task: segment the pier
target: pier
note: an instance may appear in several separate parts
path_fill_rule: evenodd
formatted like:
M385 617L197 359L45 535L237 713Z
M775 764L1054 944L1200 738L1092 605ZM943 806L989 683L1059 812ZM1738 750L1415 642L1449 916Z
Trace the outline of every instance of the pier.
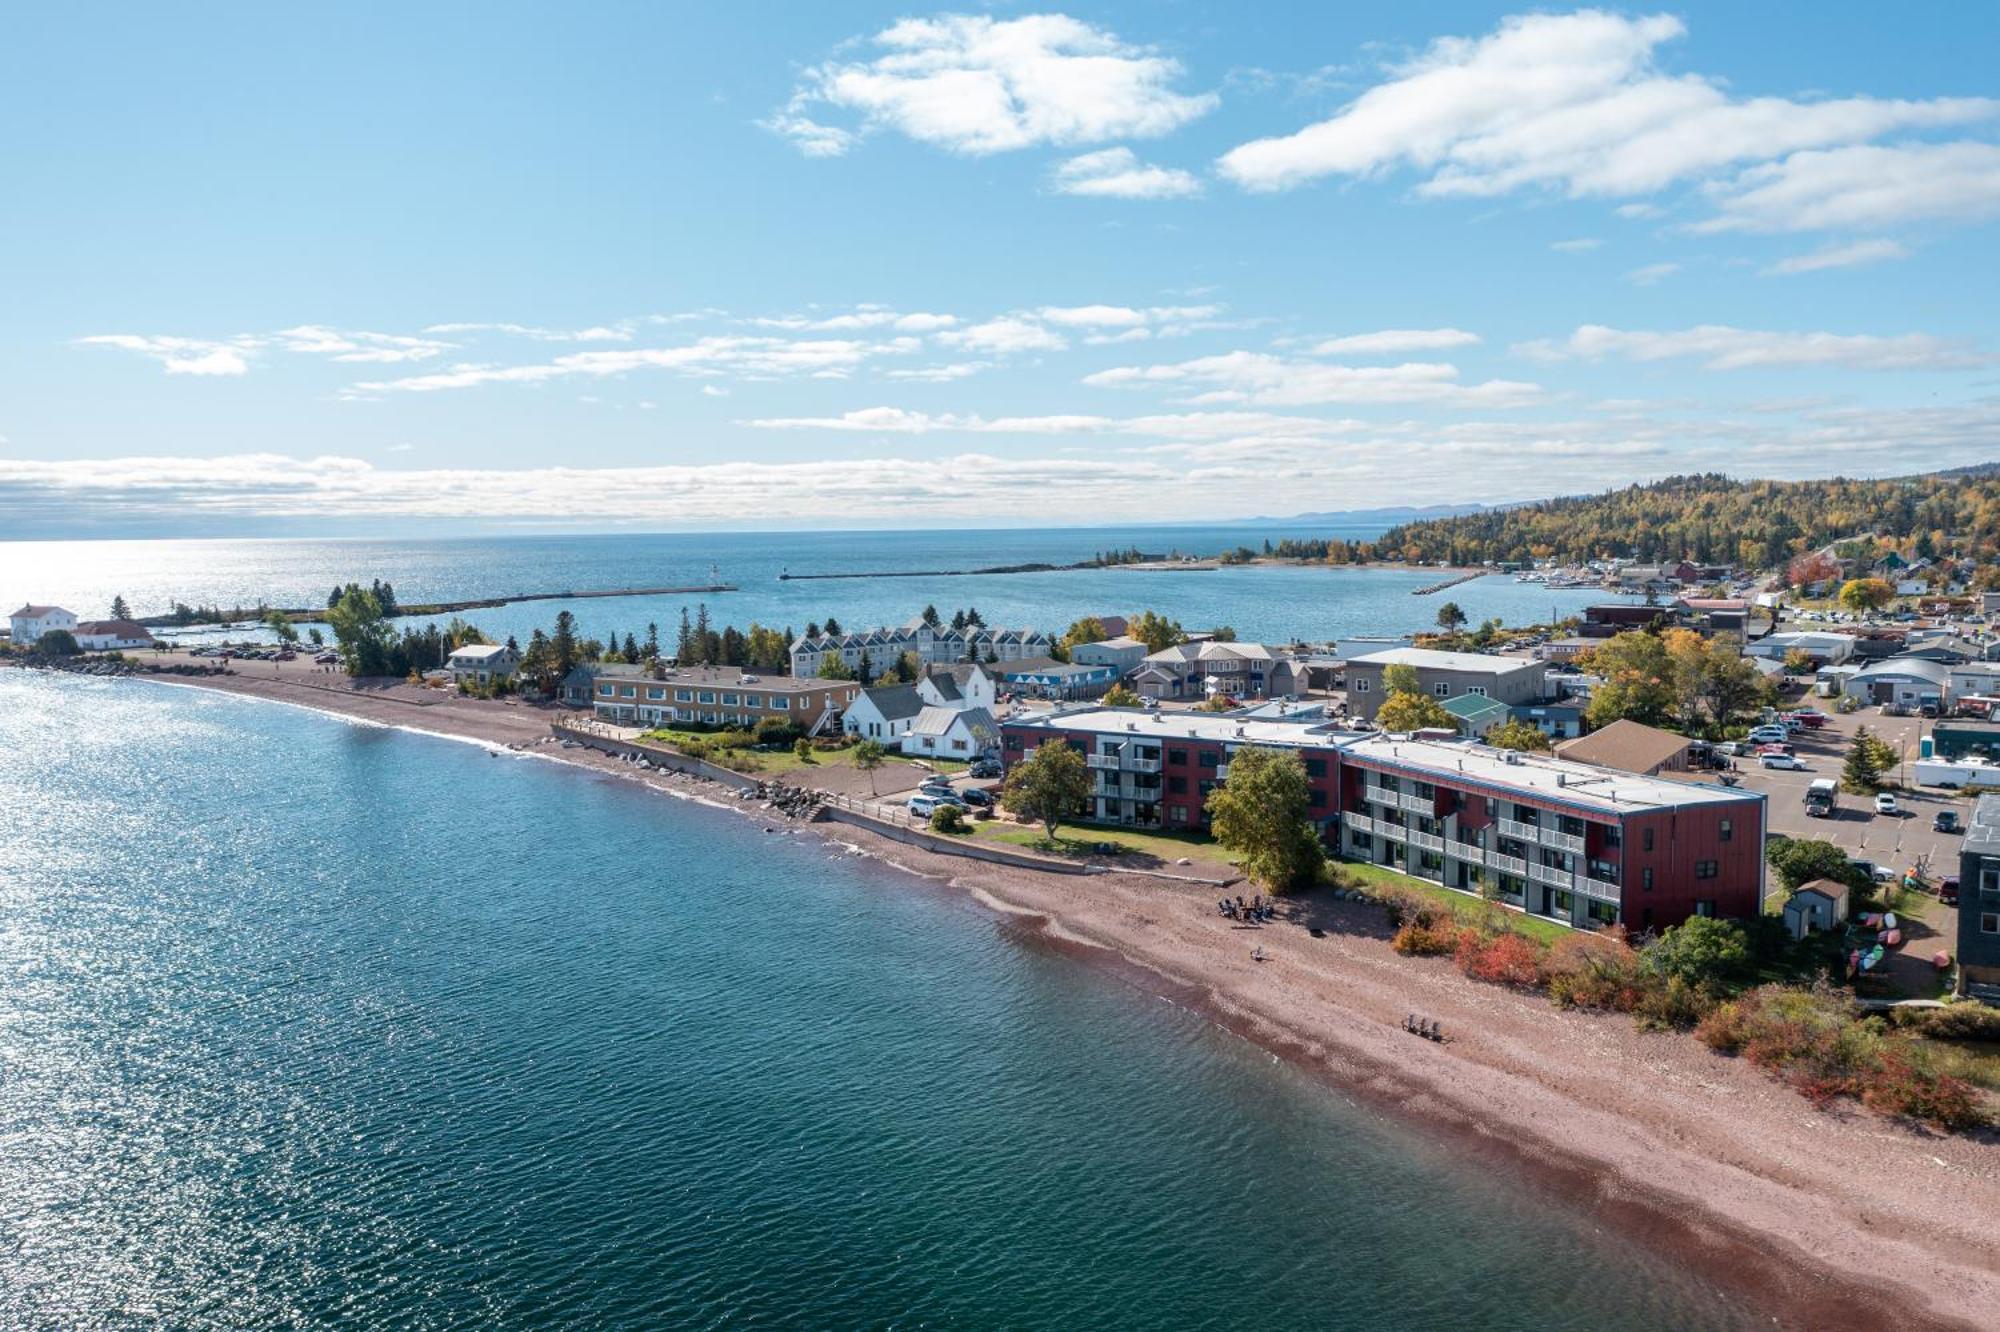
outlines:
M716 582L701 585L550 591L437 603L399 604L396 609L396 618L448 615L471 610L488 609L530 601L722 593L740 590L736 584ZM261 611L241 607L237 620L257 619L272 609L277 609L295 623L323 623L328 607L319 606L306 608L265 608ZM141 617L137 622L150 628L189 628L193 625L182 625L172 614Z
M1471 570L1444 581L1413 590L1412 595L1417 596L1431 595L1485 576L1488 570Z

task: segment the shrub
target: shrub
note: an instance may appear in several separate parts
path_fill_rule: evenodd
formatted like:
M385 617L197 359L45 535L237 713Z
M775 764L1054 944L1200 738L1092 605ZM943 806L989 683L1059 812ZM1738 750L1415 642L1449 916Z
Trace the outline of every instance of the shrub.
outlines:
M1627 943L1621 930L1615 929L1599 933L1573 933L1561 937L1545 952L1541 960L1541 976L1552 1001L1559 1006L1630 1012L1638 1003L1640 988L1638 955Z
M1412 920L1398 929L1390 942L1397 953L1414 956L1439 956L1456 952L1460 945L1461 938L1468 933L1447 915L1444 919Z
M930 817L929 826L933 832L950 835L962 834L968 830L964 812L958 806L951 804L944 804L937 807Z
M754 734L757 744L771 747L790 746L803 735L801 729L794 720L774 716L762 718L756 723Z
M1683 1029L1696 1026L1718 1003L1718 996L1708 987L1691 983L1681 976L1670 976L1663 981L1655 977L1643 977L1634 996L1631 1010L1642 1026L1658 1029Z
M1486 937L1468 929L1462 933L1455 959L1461 971L1472 979L1529 989L1538 983L1542 950L1522 935L1510 931Z
M1862 1086L1860 1098L1865 1106L1878 1112L1909 1117L1951 1130L1963 1130L1978 1126L1983 1120L1973 1088L1961 1078L1937 1073L1919 1053L1901 1041L1882 1055L1875 1070Z
M1890 1010L1890 1019L1894 1026L1937 1040L2000 1042L2000 1010L1975 1002L1959 1002L1940 1008L1898 1008Z

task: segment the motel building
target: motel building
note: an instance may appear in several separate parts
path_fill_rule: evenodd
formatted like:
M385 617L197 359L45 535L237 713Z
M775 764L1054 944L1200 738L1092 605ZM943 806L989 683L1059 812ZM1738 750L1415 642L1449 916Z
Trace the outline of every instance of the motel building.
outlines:
M1490 884L1500 901L1531 914L1587 929L1620 923L1635 932L1664 928L1696 915L1748 917L1758 913L1764 890L1765 797L1702 782L1636 775L1541 755L1515 754L1471 741L1343 731L1317 719L1279 721L1232 714L1156 713L1133 709L1079 708L1003 725L1002 758L1011 767L1050 739L1063 739L1083 752L1092 774L1092 822L1174 832L1206 830L1205 797L1227 779L1231 753L1246 745L1295 750L1310 782L1309 815L1330 847L1344 859L1374 863L1472 895Z

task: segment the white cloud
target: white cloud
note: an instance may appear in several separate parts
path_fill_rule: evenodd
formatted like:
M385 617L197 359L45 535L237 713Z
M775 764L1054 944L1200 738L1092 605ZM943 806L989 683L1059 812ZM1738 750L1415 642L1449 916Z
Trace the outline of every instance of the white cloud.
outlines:
M1298 439L1322 438L1363 428L1363 422L1254 412L1206 412L1152 415L1123 418L1078 414L991 418L949 413L938 414L886 406L847 411L839 416L755 419L742 423L758 429L795 431L802 430L887 434L973 433L1038 435L1055 434L1110 434L1146 436L1178 440L1212 440L1244 436Z
M1757 331L1711 324L1672 332L1626 331L1599 325L1583 325L1563 343L1536 342L1519 345L1515 350L1536 359L1557 360L1573 357L1593 360L1613 356L1644 363L1693 358L1712 370L1756 368L1822 366L1874 370L1957 370L1993 365L1996 357L1924 333L1887 336Z
M326 356L338 362L353 363L404 363L430 359L453 349L454 344L434 339L361 331L345 331L318 325L303 325L277 332L270 337L271 344L286 352Z
M1711 188L1719 215L1695 225L1694 231L1710 233L1729 231L1776 232L1827 229L1875 228L1932 219L1968 221L2000 215L2000 145L1975 142L1889 146L1862 145L1792 154L1784 160L1746 170L1731 181Z
M1474 385L1460 385L1456 366L1440 363L1407 363L1393 366L1363 367L1290 360L1264 353L1239 351L1172 364L1115 368L1086 376L1085 384L1110 387L1165 383L1206 384L1216 386L1192 399L1196 403L1244 402L1276 406L1299 406L1334 402L1359 403L1434 402L1509 407L1537 401L1544 395L1538 385L1496 380Z
M1389 354L1420 350L1445 349L1479 344L1482 340L1477 334L1451 328L1425 330L1409 329L1389 330L1339 337L1319 342L1311 350L1316 355Z
M1647 286L1654 285L1680 271L1682 265L1672 262L1658 262L1629 270L1623 276L1626 281L1636 285Z
M970 377L991 366L989 362L972 361L940 364L921 367L892 369L883 373L885 378L919 382L950 382Z
M1057 165L1051 172L1050 185L1055 192L1072 196L1135 199L1187 198L1202 194L1203 183L1189 171L1142 162L1130 149L1121 146L1076 156Z
M1909 252L1902 244L1886 239L1874 239L1823 248L1815 252L1787 257L1762 270L1765 275L1789 275L1862 265L1907 257Z
M226 343L179 337L120 334L87 336L77 339L79 345L111 347L136 352L159 362L168 373L198 376L241 376L249 369L245 353L250 347L245 343Z
M814 107L834 108L859 115L862 133L886 129L962 154L988 154L1042 144L1063 146L1165 134L1206 113L1218 102L1213 94L1182 95L1171 88L1182 72L1179 61L1121 41L1111 32L1063 15L1047 14L1002 20L964 14L900 20L871 39L879 54L865 61L831 61L809 69L787 107L762 123L813 156L838 156L855 146L857 132L815 120Z
M1574 197L1631 198L1745 163L1766 162L1789 153L1861 143L1890 133L1978 122L2000 114L2000 103L1986 98L1797 100L1780 97L1734 97L1715 79L1662 72L1655 63L1655 48L1686 33L1681 19L1668 15L1628 17L1588 9L1573 14L1512 16L1485 38L1445 38L1329 118L1290 135L1247 142L1220 158L1220 172L1249 190L1287 189L1324 176L1366 177L1403 166L1425 174L1418 192L1434 196L1494 196L1531 185L1556 189Z
M1590 237L1580 237L1552 242L1549 248L1555 251L1569 253L1586 252L1599 248L1603 243L1600 238Z
M1002 355L1012 353L1043 350L1053 351L1065 349L1067 342L1063 336L1037 322L1015 316L1003 316L968 327L944 332L936 337L940 343L972 352Z
M754 326L800 331L857 331L884 328L913 333L929 333L952 327L961 321L954 315L927 312L901 313L879 306L866 305L838 315L795 314L746 320Z
M347 396L366 396L389 392L435 392L499 383L532 384L573 377L604 377L653 368L695 375L734 375L753 378L799 375L840 378L871 358L912 353L921 345L914 337L900 337L878 342L833 339L799 340L770 337L713 336L680 347L584 351L568 354L543 363L512 366L462 365L423 375L352 385Z
M557 329L504 322L457 322L431 325L421 331L426 334L443 335L459 335L485 333L501 333L537 341L562 342L630 341L634 332L628 325L596 326L571 330Z

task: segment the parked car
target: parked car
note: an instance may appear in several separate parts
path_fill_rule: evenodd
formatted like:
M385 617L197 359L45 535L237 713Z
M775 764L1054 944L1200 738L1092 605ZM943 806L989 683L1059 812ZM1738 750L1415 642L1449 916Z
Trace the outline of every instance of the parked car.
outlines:
M1933 832L1955 834L1964 832L1963 825L1956 811L1947 809L1938 811L1933 818Z
M1888 792L1877 793L1874 799L1874 810L1878 815L1895 816L1900 815L1900 809L1895 796Z
M975 807L990 807L996 803L993 793L985 788L971 787L957 793L959 798L967 805Z
M919 818L927 818L936 810L938 803L936 799L928 795L919 794L909 798L906 805L907 811L911 816Z
M1892 870L1865 859L1856 859L1851 861L1852 865L1866 875L1872 883L1883 884L1893 882L1895 876Z
M1797 711L1787 715L1789 719L1810 730L1817 730L1823 728L1830 719L1823 713L1810 709Z
M1750 731L1747 738L1752 744L1782 743L1790 739L1790 729L1782 725L1773 724L1756 727Z
M1960 884L1960 878L1957 874L1944 875L1939 884L1939 898L1942 905L1956 906L1959 900Z
M1759 755L1759 763L1761 767L1769 769L1803 770L1807 767L1795 756L1790 754L1765 752Z
M999 760L982 758L973 762L969 767L968 772L971 777L984 779L1001 777L1003 771L1003 766Z
M948 789L943 790L930 790L921 792L921 798L929 798L935 806L951 805L963 810L968 810L971 806L961 793Z

